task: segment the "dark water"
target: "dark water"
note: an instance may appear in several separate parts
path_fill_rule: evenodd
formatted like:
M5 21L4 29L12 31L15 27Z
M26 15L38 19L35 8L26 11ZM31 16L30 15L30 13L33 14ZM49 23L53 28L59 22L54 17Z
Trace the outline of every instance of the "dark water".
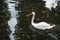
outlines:
M52 8L51 11L45 7L45 2L41 0L18 0L19 1L18 5L17 3L14 8L16 9L11 8L14 10L18 10L18 15L13 17L14 18L18 17L17 18L17 24L15 26L15 30L13 35L11 36L14 36L14 40L59 40L60 38L60 7L58 4L56 8L57 9ZM12 30L10 30L10 26L8 26L8 21L12 18L10 13L12 13L7 9L9 9L8 6L8 4L3 1L5 0L1 0L0 3L0 40L10 40L11 39L9 35L12 33ZM48 23L54 24L58 25L56 27L56 29L48 30L43 31L35 29L35 28L30 29L32 28L30 28L31 24L31 20L32 16L27 17L25 16L33 11L37 12L36 13L36 16L34 22L39 23L37 22L44 21ZM9 2L12 4L14 4L14 2ZM17 13L15 12L14 12L15 14ZM18 1L16 0L14 0L16 1ZM2 3L1 4L1 2L2 2ZM14 25L14 24L13 23L13 25ZM33 30L32 31L32 29L33 29ZM40 32L41 32L41 33L40 34Z

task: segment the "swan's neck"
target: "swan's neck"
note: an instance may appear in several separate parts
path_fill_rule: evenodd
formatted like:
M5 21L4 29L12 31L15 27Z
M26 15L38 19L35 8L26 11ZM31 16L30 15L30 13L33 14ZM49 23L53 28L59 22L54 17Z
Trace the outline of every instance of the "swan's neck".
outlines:
M35 14L34 14L31 21L31 24L34 24L34 20Z

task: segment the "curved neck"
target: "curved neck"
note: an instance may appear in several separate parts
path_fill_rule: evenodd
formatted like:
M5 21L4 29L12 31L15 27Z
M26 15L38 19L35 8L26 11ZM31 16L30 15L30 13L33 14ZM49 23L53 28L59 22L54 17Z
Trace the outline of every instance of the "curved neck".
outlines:
M31 25L32 24L34 23L34 19L35 15L34 13L31 21Z

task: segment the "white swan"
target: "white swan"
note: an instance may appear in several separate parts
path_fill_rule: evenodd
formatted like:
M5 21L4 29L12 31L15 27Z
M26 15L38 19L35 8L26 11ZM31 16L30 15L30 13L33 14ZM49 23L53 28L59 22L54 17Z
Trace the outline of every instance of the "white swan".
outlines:
M32 12L33 16L31 22L31 23L36 29L47 30L45 29L50 29L54 27L56 26L54 25L51 26L50 24L49 24L45 22L35 23L34 22L35 12ZM30 14L26 16L32 15Z

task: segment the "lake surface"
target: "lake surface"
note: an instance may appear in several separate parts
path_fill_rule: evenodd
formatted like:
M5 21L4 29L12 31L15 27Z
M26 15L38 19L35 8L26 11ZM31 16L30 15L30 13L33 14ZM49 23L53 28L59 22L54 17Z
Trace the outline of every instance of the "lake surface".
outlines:
M60 30L59 32L60 28L60 8L59 4L60 2L55 0L53 1L51 2L52 1L50 0L51 1L45 0L4 0L6 1L1 0L0 5L0 40L60 40ZM27 15L33 11L37 12L36 13L36 16L34 22L37 23L44 21L50 24L55 24L56 26L56 28L54 28L51 30L46 30L44 31L35 29L31 24L31 22L32 16L27 17L26 15ZM49 3L49 5L46 4L49 2L50 2L52 3Z

